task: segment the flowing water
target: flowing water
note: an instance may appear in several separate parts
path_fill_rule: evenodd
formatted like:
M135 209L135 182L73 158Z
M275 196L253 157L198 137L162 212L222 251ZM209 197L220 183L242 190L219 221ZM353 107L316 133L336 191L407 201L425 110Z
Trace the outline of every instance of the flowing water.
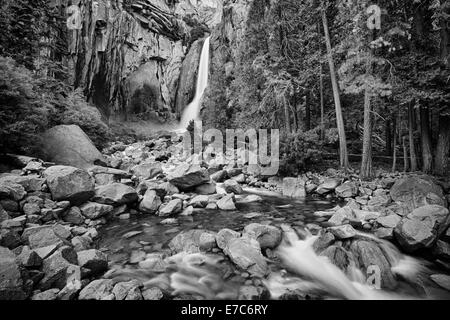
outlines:
M204 42L202 50L197 78L196 90L195 95L193 100L186 108L183 113L180 123L180 128L185 129L188 125L191 120L195 121L199 120L201 107L202 98L206 89L208 84L209 66L210 37L207 37Z
M394 293L375 289L365 283L365 278L360 270L355 267L350 272L343 272L326 258L315 253L312 245L317 237L312 234L318 225L324 225L324 219L314 216L314 212L333 208L337 203L309 199L302 201L273 196L269 193L259 193L263 198L262 202L246 204L242 203L237 204L238 211L231 212L200 210L189 217L178 217L176 224L162 225L163 219L149 214L126 221L115 221L104 227L100 232L101 238L97 246L108 253L113 270L108 276L140 279L148 288L156 286L174 295L184 293L208 299L237 299L239 288L243 285L265 286L269 291L272 299L285 298L286 293L299 292L309 297L327 299L425 299L429 298L450 299L450 295L427 278L431 274L444 272L425 260L404 255L392 244L361 232L358 236L378 243L390 260L393 272L400 284ZM275 225L283 229L284 237L283 243L272 256L267 258L271 272L266 279L254 279L247 272L240 270L218 251L210 254L194 253L180 253L165 260L170 264L164 270L152 271L138 267L136 262L132 261L137 252L141 254L161 253L168 252L167 246L169 241L182 231L194 229L202 229L216 231L226 228L241 232L249 223L258 223ZM414 285L420 282L420 291Z

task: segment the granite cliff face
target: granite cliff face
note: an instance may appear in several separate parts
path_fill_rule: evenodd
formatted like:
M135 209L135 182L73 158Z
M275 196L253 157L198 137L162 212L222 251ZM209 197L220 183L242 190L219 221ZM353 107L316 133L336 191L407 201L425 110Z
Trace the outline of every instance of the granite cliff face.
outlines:
M73 70L75 86L83 89L89 100L94 103L108 121L122 121L136 118L164 122L174 119L191 100L194 92L197 68L203 37L222 23L222 0L145 0L139 1L127 0L78 0L72 2L73 7L69 15L74 20L79 16L82 28L69 31L69 68Z

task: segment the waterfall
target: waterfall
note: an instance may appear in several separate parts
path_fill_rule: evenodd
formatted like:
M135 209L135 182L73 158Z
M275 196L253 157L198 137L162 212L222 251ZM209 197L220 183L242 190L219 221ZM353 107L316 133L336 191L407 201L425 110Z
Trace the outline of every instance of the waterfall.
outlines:
M198 121L200 116L200 111L202 99L204 92L208 84L209 62L210 37L207 37L204 42L201 55L197 79L196 90L194 98L192 102L184 110L180 123L181 130L186 128L191 120Z

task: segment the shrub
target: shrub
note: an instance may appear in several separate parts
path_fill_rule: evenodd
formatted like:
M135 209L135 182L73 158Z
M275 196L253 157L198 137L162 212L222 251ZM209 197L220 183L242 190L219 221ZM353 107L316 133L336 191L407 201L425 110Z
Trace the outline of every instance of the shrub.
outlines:
M36 91L38 84L30 70L18 65L10 58L0 57L0 149L5 153L9 152L14 153L34 154L39 148L39 134L48 127L49 114L54 111L53 105L44 99Z

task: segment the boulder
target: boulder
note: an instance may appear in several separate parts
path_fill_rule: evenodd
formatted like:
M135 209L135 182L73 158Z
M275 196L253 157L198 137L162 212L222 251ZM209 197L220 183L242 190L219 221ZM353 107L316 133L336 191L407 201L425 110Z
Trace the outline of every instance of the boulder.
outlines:
M54 245L58 246L62 244L64 240L67 240L71 235L70 231L63 226L58 224L52 226L48 225L32 227L25 229L22 235L22 240L30 245L31 249L34 249L46 247Z
M338 239L342 240L351 238L355 237L357 233L356 232L354 228L350 225L346 224L348 225L344 225L333 227L331 227L327 230L330 232L334 235L336 239Z
M86 287L82 289L79 295L79 300L112 300L111 294L114 298L114 296L112 293L113 287L114 287L113 280L109 279L98 279L100 280L95 280L87 285Z
M432 280L441 287L448 291L450 291L450 276L442 274L435 274L430 276L431 280Z
M289 177L283 179L283 183L282 188L283 192L283 196L293 198L302 198L306 197L306 193L305 182L303 179L297 178L289 178Z
M328 221L329 224L333 226L337 226L342 225L350 221L350 220L355 218L354 214L352 209L348 207L344 207L339 209L338 209Z
M206 195L198 195L191 199L189 203L189 206L191 206L195 208L204 208L208 205L209 199L210 198Z
M434 183L430 177L422 176L424 177L408 177L397 181L391 188L390 193L391 198L397 203L406 205L410 211L422 206L433 204L444 206L446 206L446 201L444 198L443 192L441 187Z
M211 183L204 184L199 186L195 188L195 193L199 194L200 195L208 195L215 194L216 192L216 185L217 184L209 182Z
M92 220L97 219L109 214L110 213L114 210L114 207L110 205L101 204L93 202L88 202L81 206L80 209L83 215L84 216Z
M234 199L232 195L228 195L224 197L217 202L217 205L220 210L228 211L232 211L236 210L236 205L235 207Z
M127 282L123 282L117 283L114 287L112 291L115 297L115 300L142 300L143 298L139 288L140 285L138 281L134 280Z
M16 257L14 253L8 249L0 246L0 300L24 300L26 297L26 295L22 289L23 282L21 276L20 270L18 265L16 261Z
M328 179L318 186L316 192L321 195L323 195L332 192L341 184L341 180L332 178L333 179Z
M355 183L353 182L345 182L345 183L339 186L335 189L336 195L341 198L350 198L356 196L358 193L358 189Z
M21 266L28 268L39 268L42 264L43 260L35 251L31 250L28 246L24 246L21 252L16 258L16 262Z
M85 268L91 271L91 275L96 275L106 271L108 267L108 263L107 256L99 250L92 249L90 250L86 250L77 252L78 258L78 265L83 268Z
M65 247L67 248L62 248L57 251L43 261L42 271L44 272L45 276L40 282L40 290L47 290L52 288L56 288L61 289L65 287L68 279L70 275L67 271L69 267L77 263L77 257L75 252L73 249Z
M164 298L164 294L162 293L161 289L157 288L158 287L154 287L152 288L146 289L142 291L142 295L144 300L152 300L154 301L161 300Z
M140 211L149 214L155 214L158 210L162 203L161 199L154 190L147 190L141 202L140 201L139 209Z
M216 238L216 242L218 247L223 250L228 246L228 244L231 240L232 239L236 239L241 237L241 233L228 229L222 229L217 233Z
M377 224L382 227L389 228L396 228L402 219L401 217L396 214L392 214L384 217L377 218L376 221Z
M105 163L105 159L92 142L79 126L75 125L62 125L51 128L42 137L45 142L43 146L43 151L47 160L56 163L69 166L72 166L83 169L87 169L97 163Z
M357 262L357 265L366 275L368 268L379 267L381 284L381 288L386 289L393 289L397 287L397 282L391 270L391 266L388 260L383 251L376 242L372 241L356 240L351 243L350 250L353 254Z
M180 199L174 199L169 202L169 203L161 205L159 209L159 216L164 217L165 217L176 214L181 212L183 208L183 201Z
M258 242L253 239L245 237L239 238L231 238L223 251L229 257L232 262L255 277L264 277L268 272L268 267L265 259L261 252L261 249Z
M269 248L274 250L281 243L282 237L282 233L280 229L276 227L268 225L264 225L255 223L248 225L244 228L243 235L244 236L257 240L262 250Z
M180 189L180 190L185 191L198 186L209 182L210 178L209 174L207 170L197 165L183 164L175 169L169 176L169 182Z
M79 205L89 200L95 193L95 189L94 182L90 175L85 171L74 167L64 166L54 166L45 170L43 174L46 178L48 186L52 195L53 200L58 201L68 200L74 205Z
M4 199L8 199L16 201L19 201L23 199L26 195L27 194L24 187L23 186L12 181L6 180L5 180L0 183L0 200Z
M404 250L408 252L413 252L417 250L431 248L437 239L443 234L450 224L450 217L448 209L445 208L438 205L426 205L418 208L402 219L395 229L395 237Z
M85 218L78 207L71 207L71 208L64 213L63 213L62 217L63 221L76 225L80 225L84 223L85 219Z
M138 195L134 188L120 183L114 183L112 184L106 185L98 187L95 191L95 195L92 200L92 201L103 204L118 206L125 204L130 204L138 201Z
M1 177L0 180L0 184L1 186L4 182L8 181L15 184L21 185L25 190L25 191L30 192L41 191L43 186L45 182L45 178L41 178L37 175L20 176L18 175L6 175L8 176Z
M237 195L243 193L243 189L239 184L237 181L233 180L230 179L225 181L223 186L227 193L232 193Z
M445 260L450 261L450 243L445 242L441 240L438 240L436 243L435 247L433 249L433 255L441 259Z
M216 234L206 230L202 230L196 229L194 230L184 231L180 233L170 241L169 246L172 251L176 253L182 252L195 253L202 251L210 251L216 247Z
M163 174L163 172L162 167L160 163L154 162L156 163L147 163L139 165L136 166L131 169L131 172L136 176L143 180L148 180L153 179L162 174Z
M320 254L320 256L327 257L331 263L332 263L336 266L343 271L348 274L351 272L351 267L355 264L354 258L352 253L344 249L342 246L333 245L324 249Z
M228 177L227 171L225 170L221 170L217 172L216 172L211 175L211 179L215 182L220 183L225 181Z

